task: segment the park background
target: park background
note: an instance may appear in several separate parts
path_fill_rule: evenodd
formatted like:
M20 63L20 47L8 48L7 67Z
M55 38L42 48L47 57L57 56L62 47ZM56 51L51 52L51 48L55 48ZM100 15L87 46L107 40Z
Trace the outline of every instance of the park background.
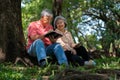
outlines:
M44 76L52 80L56 78L56 74L63 77L59 77L59 80L74 80L74 79L71 78L71 74L60 75L59 72L64 72L61 74L65 74L66 71L65 66L59 67L55 65L48 64L48 67L42 69L36 65L32 67L29 67L29 63L26 56L25 45L26 45L27 37L26 39L27 34L27 30L28 24L32 21L38 20L40 17L40 13L43 9L47 8L51 10L53 12L54 16L54 17L58 15L63 15L67 20L68 26L67 24L67 29L71 32L75 42L78 43L80 41L81 45L85 46L97 63L95 68L89 68L79 66L81 67L74 68L72 65L68 71L67 69L68 73L71 69L74 78L79 78L75 80L83 80L85 79L80 79L80 72L87 72L86 76L92 76L92 78L86 77L90 80L98 80L94 77L99 76L96 74L106 74L110 80L119 80L120 72L120 58L119 60L120 54L120 1L118 0L18 0L0 0L0 7L1 5L0 12L0 63L1 61L0 68L0 79L3 80L41 80ZM98 79L103 80L101 77L100 75ZM63 78L66 77L69 79L60 79ZM78 75L77 72L77 71L80 71ZM101 75L105 78L107 77L105 76ZM74 75L73 74L77 74L77 75L78 76ZM90 72L91 74L88 73ZM58 76L57 79L58 80Z

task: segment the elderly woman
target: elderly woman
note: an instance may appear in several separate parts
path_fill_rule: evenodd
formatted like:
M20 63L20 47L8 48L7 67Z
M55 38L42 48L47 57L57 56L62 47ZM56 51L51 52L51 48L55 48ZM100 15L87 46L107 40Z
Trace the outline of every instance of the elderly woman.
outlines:
M69 62L69 63L76 64L74 65L79 64L80 66L87 65L95 65L95 62L92 60L91 59L88 53L84 47L74 43L71 33L67 30L66 30L65 26L66 28L67 24L66 19L62 16L57 16L54 21L54 27L56 28L55 31L63 35L63 36L57 39L57 42L61 44L62 48L63 47Z
M46 56L48 55L52 55L54 54L56 56L57 60L60 65L63 64L68 65L67 59L63 49L61 45L57 43L56 44L56 39L52 38L53 37L49 38L45 37L45 34L49 32L51 30L53 30L53 28L50 24L51 20L52 20L53 14L47 9L45 9L41 12L41 16L40 20L32 22L30 24L28 27L28 35L27 50L28 54L32 56L36 56L38 61L38 64L42 67L46 65Z

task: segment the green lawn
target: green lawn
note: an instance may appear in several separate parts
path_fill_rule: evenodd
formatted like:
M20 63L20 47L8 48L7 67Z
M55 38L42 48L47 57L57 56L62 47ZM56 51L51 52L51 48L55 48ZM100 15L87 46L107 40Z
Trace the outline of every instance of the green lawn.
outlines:
M0 80L42 80L42 77L47 76L49 76L50 80L53 80L55 75L59 73L60 72L66 68L63 66L54 65L48 64L48 66L44 68L41 68L37 66L31 67L25 67L24 65L20 64L14 65L11 63L1 63L0 66ZM101 59L97 59L95 60L97 64L96 65L94 68L87 68L84 66L76 67L70 66L70 69L74 69L80 71L87 71L95 73L97 71L95 70L104 69L120 69L120 59L118 58L110 58L102 57ZM113 76L112 75L111 80L114 80L115 78L115 76Z

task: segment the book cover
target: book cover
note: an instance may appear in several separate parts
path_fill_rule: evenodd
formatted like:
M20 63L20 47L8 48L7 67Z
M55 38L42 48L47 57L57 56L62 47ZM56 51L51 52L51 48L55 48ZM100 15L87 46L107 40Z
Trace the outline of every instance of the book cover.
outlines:
M46 35L45 33L45 37L54 36L52 37L56 38L62 37L62 35L54 31L49 31Z

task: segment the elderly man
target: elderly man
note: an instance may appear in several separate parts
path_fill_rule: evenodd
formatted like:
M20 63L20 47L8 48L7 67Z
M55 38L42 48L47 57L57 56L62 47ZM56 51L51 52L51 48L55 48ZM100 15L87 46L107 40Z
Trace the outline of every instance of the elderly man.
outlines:
M48 9L44 9L41 13L41 17L40 20L32 22L30 24L28 27L28 37L27 48L26 46L28 54L32 56L37 56L37 58L39 66L43 67L44 66L46 65L46 56L49 55L53 55L53 54L55 55L57 59L59 64L61 65L62 64L68 65L68 62L63 49L60 44L56 43L56 39L54 39L51 35L49 38L45 37L45 34L50 31L54 29L53 28L50 24L50 23L52 19L53 15Z

